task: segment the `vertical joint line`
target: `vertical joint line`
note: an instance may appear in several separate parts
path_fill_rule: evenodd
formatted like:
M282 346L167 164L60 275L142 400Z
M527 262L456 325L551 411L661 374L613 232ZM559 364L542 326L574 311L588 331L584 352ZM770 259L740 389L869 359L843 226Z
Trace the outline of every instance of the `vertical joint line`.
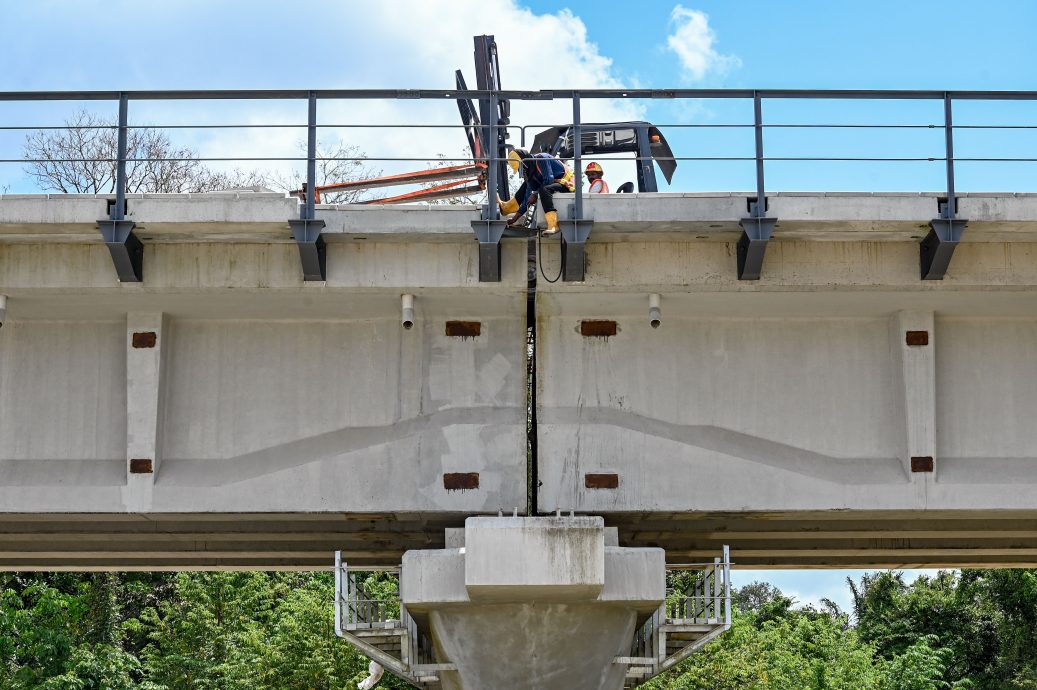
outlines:
M528 273L527 294L526 334L527 372L526 388L527 460L527 516L538 516L539 475L538 466L538 434L537 411L537 366L536 289L538 276L537 263L536 238L530 237L527 244L527 269Z

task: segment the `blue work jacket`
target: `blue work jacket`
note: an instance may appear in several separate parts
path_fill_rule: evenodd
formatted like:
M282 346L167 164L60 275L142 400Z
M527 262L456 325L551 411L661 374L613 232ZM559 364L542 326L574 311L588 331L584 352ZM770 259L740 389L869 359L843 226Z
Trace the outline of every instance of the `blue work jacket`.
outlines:
M566 174L566 169L560 160L548 153L533 154L534 164L523 168L529 170L525 180L525 193L520 206L519 212L525 214L530 196L541 188L557 180L562 180Z

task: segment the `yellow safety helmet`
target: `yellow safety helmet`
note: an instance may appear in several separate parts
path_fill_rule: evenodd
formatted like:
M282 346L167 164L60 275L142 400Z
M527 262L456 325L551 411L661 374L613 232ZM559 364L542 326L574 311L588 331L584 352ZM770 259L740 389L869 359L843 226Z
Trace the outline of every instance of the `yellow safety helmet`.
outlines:
M530 155L525 149L513 148L508 155L508 164L514 173L518 173L520 166L522 160L530 157Z
M585 170L585 174L595 172L599 174L603 174L603 170L601 166L596 162L590 162L587 166Z

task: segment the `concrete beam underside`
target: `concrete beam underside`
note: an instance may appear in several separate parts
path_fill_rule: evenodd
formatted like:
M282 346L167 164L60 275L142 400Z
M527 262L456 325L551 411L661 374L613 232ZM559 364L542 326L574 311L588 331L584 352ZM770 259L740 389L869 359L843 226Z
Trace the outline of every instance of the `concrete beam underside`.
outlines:
M234 569L323 571L333 568L332 552L341 549L353 568L397 566L406 550L444 548L444 529L462 527L468 512L447 515L337 514L0 514L0 570L80 571L217 570ZM730 544L734 568L987 567L1037 567L1037 512L1033 511L824 511L777 513L609 513L605 524L617 527L621 546L664 548L670 567L711 562L725 544Z

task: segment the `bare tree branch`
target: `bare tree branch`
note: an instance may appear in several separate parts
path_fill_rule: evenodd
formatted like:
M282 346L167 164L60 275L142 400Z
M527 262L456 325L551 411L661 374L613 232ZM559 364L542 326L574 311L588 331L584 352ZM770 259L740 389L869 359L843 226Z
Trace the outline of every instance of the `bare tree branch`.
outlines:
M118 143L118 134L115 122L81 110L67 120L65 129L38 131L27 136L23 146L27 173L35 179L41 190L68 193L106 194L115 192ZM175 146L164 132L151 128L133 128L127 133L127 193L181 193L216 191L231 188L265 184L266 175L258 171L220 172L207 168L189 148Z
M320 186L374 177L381 175L381 170L376 171L366 166L366 156L358 147L338 141L333 143L318 142L316 153L316 185ZM263 183L273 189L286 192L301 189L306 180L304 172L297 170L289 174L278 173L268 174L263 177ZM322 192L321 197L322 203L335 204L357 203L370 195L369 190L347 190L345 191ZM300 142L299 149L305 157L307 149L305 142Z

